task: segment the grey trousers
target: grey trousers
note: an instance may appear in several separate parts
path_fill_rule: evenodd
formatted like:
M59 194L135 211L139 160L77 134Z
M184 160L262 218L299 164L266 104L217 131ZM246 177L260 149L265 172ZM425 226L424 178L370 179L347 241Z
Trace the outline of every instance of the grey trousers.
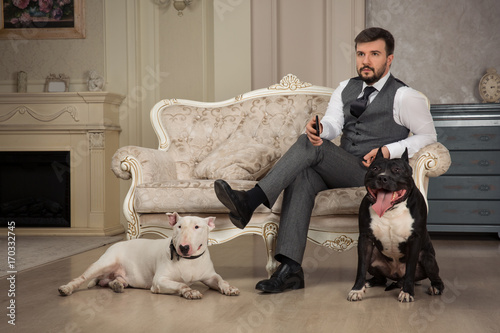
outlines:
M269 172L258 184L269 199L265 206L272 207L280 194L284 189L284 196L277 242L276 258L279 262L281 256L285 256L299 263L302 262L306 245L310 219L316 196L318 192L328 189L358 186L362 186L367 169L362 164L360 158L352 155L329 141L325 140L321 146L317 147L313 146L305 134L299 137L297 141L282 157Z

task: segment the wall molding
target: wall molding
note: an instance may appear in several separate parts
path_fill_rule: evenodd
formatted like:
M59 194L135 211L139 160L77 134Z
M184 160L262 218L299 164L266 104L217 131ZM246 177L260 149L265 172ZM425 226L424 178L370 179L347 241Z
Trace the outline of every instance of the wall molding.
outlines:
M354 38L365 26L365 0L323 0L320 5L298 0L273 0L269 1L252 1L252 8L252 44L253 48L252 52L252 88L256 89L274 84L284 75L288 73L280 73L280 65L285 60L289 63L300 63L302 54L290 52L296 42L289 36L281 36L291 28L296 32L298 27L304 27L306 36L297 36L305 41L310 38L315 38L313 45L322 45L316 52L320 52L324 55L321 63L315 62L309 66L315 66L313 77L308 79L315 84L335 87L342 81L356 75L354 60ZM284 9L296 19L285 20L279 21ZM308 9L308 15L304 15L303 20L297 20L301 13L297 13L298 8ZM319 16L323 22L322 28L317 21ZM293 73L303 78L303 73ZM310 73L302 67L302 72ZM318 66L322 69L317 70Z
M335 87L340 82L349 78L357 75L356 72L354 59L355 55L354 40L358 33L362 31L365 27L365 0L354 0L330 1L326 0L325 3L326 8L325 12L326 18L325 30L326 60L325 69L328 74L326 78L326 86Z

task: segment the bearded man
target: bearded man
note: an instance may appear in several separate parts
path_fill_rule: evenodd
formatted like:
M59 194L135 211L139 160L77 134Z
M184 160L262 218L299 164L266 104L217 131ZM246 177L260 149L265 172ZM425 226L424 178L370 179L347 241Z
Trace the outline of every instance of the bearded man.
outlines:
M223 180L215 181L215 191L218 198L230 211L230 219L236 227L243 228L248 224L255 209L261 204L271 208L284 189L284 195L275 257L281 264L270 278L257 283L256 289L266 293L274 293L292 289L304 288L304 275L301 265L305 250L310 219L317 193L328 189L363 186L365 175L380 146L385 158L399 158L407 148L410 157L424 146L436 142L437 138L427 98L419 92L407 86L391 74L390 68L394 58L394 39L391 33L381 28L369 28L362 31L355 39L357 77L341 82L332 95L325 114L320 123L318 132L314 117L306 126L306 131L254 188L248 191L235 191ZM338 147L330 141L341 134L341 143Z

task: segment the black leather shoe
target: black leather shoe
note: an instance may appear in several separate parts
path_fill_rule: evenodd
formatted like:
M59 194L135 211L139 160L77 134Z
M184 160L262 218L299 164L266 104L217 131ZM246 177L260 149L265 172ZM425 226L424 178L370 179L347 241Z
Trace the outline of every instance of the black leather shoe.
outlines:
M304 278L304 274L302 268L300 267L294 272L289 265L285 264L281 264L276 271L272 275L270 279L259 281L256 286L256 289L268 293L279 293L289 289L295 290L296 289L301 289L305 287Z
M248 202L247 193L243 191L232 190L228 183L223 180L219 179L214 182L214 187L216 195L220 202L230 210L229 218L234 225L240 229L244 229L249 222L252 216L253 212L249 207Z

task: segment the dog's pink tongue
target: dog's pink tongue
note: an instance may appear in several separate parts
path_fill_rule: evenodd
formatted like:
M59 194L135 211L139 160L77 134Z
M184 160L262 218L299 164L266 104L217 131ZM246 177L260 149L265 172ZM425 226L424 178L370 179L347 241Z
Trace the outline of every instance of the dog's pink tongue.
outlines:
M372 207L379 217L382 217L385 212L392 206L391 203L391 199L393 194L392 192L382 191L383 190L379 191L378 190L376 203L372 205Z

